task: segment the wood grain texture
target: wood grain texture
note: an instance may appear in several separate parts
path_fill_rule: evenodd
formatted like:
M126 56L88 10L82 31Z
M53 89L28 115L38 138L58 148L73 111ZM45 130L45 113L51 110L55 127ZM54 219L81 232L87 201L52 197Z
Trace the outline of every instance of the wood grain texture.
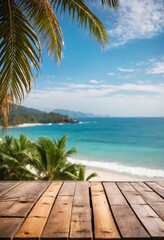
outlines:
M135 189L127 182L117 182L117 185L121 191L128 191L135 192Z
M20 184L22 183L19 181L0 181L0 197L15 187Z
M1 199L2 202L8 201L9 202L13 202L9 208L4 212L3 216L8 217L25 217L29 212L33 206L35 202L42 194L48 186L49 186L50 182L40 182L35 181L31 182L24 182L21 184L17 186L10 191L3 195Z
M151 190L147 191L148 190L141 190L140 187L139 187L137 182L135 183L131 183L132 187L133 185L134 187L140 194L148 205L157 213L160 218L164 221L164 199L161 197L155 192L151 189L144 183L142 184L147 186L145 187Z
M146 182L147 185L151 188L158 194L163 198L164 198L164 186L162 186L159 184L155 182Z
M149 238L148 234L144 229L142 225L138 219L135 215L125 198L124 193L126 193L128 197L131 202L141 202L143 205L142 197L141 200L139 194L135 195L135 190L129 183L121 182L123 183L118 182L116 186L116 183L103 183L107 196L108 199L116 222L122 237L125 239L134 239L139 237L140 238ZM112 196L116 193L118 197L118 199L116 199ZM134 201L133 196L137 196L135 200ZM121 192L123 188L123 193ZM120 188L118 186L122 187Z
M161 237L163 236L164 228L164 223L153 210L146 202L140 194L135 190L136 191L122 191L123 194L129 203L131 207L136 214L147 231L150 235L152 239L156 239L157 237ZM141 188L148 193L152 193L151 191L147 191L147 189L145 188ZM141 191L143 191L142 189Z
M21 225L22 224L24 219L22 218L0 218L0 239L6 240L13 239L14 236L19 229Z
M164 187L164 181L158 181L157 183L162 186Z
M57 195L62 184L62 182L54 182L50 184L50 185L38 201L26 219L21 228L17 234L14 239L16 240L30 239L40 239L42 233L47 220L51 210L53 204Z
M44 229L41 239L68 239L69 235L69 231L71 218L72 206L73 200L73 196L58 196L56 201L54 207L53 207L48 220Z
M90 207L89 190L89 183L87 182L77 182L75 192L73 203L71 220L70 235L69 239L86 239L91 240L93 237L91 219L91 211Z
M75 181L66 181L68 182L64 182L62 187L59 193L60 196L74 196L75 189L76 183Z
M79 240L83 239L90 240L94 239L99 240L115 239L138 240L150 239L155 240L164 240L164 216L163 181L158 182L153 181L143 182L80 182L45 182L41 181L17 182L4 182L0 181L0 191L2 194L0 197L0 239L23 240L56 239L64 240L68 239L75 240Z
M130 182L130 183L138 192L145 191L149 192L153 192L153 190L147 186L144 182Z
M41 239L68 239L69 235L70 226L72 209L73 200L73 196L76 184L76 182L74 182L69 185L68 182L64 182L64 183L61 188L54 205L52 209L47 222L45 226L44 230L42 234ZM72 188L68 187L71 186Z
M91 182L91 194L93 211L94 221L94 235L95 239L119 239L120 237L109 207L108 204L103 188L102 184L101 183Z
M120 191L117 186L116 183L110 182L105 182L103 183L104 187L108 200L111 206L112 205L123 205L121 206L125 205L125 206L129 204L127 202Z
M152 239L156 239L160 238L163 239L164 237L164 221L162 221L159 217L153 210L149 205L137 205L133 204L131 205L136 214L149 233L151 235Z
M118 227L120 232L123 239L149 239L150 237L149 235L144 228L132 210L129 206L111 206L112 211L116 221Z

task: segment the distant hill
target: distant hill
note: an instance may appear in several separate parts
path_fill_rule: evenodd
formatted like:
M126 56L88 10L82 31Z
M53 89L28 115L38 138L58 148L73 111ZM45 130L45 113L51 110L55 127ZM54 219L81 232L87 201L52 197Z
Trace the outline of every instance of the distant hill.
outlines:
M100 115L98 115L91 113L78 112L74 111L67 110L61 109L54 109L53 112L66 115L73 118L81 118L85 117L83 118L88 117L111 117L108 115L104 116Z
M39 114L44 113L46 112L37 109L24 107L25 106L17 106L19 107L14 107L10 108L10 114L29 114L27 113L32 114Z
M17 125L25 123L65 123L74 123L79 122L65 115L60 114L52 112L48 113L36 109L24 107L25 106L18 106L17 108L13 107L14 108L10 108L9 119L9 126ZM3 125L2 116L0 113L0 126L2 126Z

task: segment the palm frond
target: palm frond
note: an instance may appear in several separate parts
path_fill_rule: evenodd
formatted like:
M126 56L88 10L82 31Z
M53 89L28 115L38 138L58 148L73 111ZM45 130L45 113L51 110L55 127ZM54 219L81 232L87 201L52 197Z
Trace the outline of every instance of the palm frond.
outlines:
M23 9L26 13L28 17L33 23L33 25L35 29L41 38L42 42L44 43L47 49L47 52L53 57L54 55L59 64L62 56L62 46L64 46L63 35L58 21L56 16L51 7L48 0L32 0L34 1L28 0L25 1L19 0L19 4Z
M90 35L94 37L96 40L100 42L103 47L107 42L108 41L108 37L104 27L100 20L95 16L85 4L83 0L51 0L52 7L56 10L58 10L60 9L61 14L64 13L68 10L70 19L71 20L73 21L75 18L76 17L80 27L83 28L83 27L87 28L88 25L90 31Z
M0 82L0 108L3 115L4 122L4 126L7 127L8 114L9 110L8 106L9 102L13 104L21 103L25 96L30 92L32 83L31 79L35 79L32 70L31 63L33 64L37 72L41 69L39 65L41 55L40 54L40 46L38 37L31 25L17 4L17 1L13 0L5 0L0 2L0 34L1 38L0 45L0 65L1 69Z
M113 8L116 10L118 9L119 5L119 0L98 0L100 1L102 6L104 7L108 7ZM93 2L97 2L97 0L90 0Z
M16 160L13 156L12 158L11 156L4 153L0 153L0 158L2 158L4 162L4 164L7 164L9 166L19 166L20 164L17 159Z
M85 168L82 166L80 166L79 171L79 180L84 181L85 173Z
M89 181L91 178L96 177L99 175L95 172L93 172L93 173L89 175L86 179L86 181Z

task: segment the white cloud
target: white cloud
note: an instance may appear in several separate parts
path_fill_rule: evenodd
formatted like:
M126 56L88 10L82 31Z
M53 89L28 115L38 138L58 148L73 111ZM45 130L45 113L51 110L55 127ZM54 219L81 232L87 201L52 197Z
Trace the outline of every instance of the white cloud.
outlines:
M70 83L72 84L68 84L63 87L47 88L46 91L59 92L63 92L64 95L66 92L75 93L75 92L81 94L82 96L93 97L93 96L96 97L104 96L109 93L114 93L118 94L119 93L123 94L128 92L134 94L146 92L150 94L151 95L152 93L159 94L164 93L164 84L160 83L161 84L152 85L154 84L140 84L142 83L136 84L131 84L127 83L119 85L101 84L76 84ZM42 91L36 91L40 93Z
M124 72L134 72L135 70L134 69L130 69L118 68L119 71Z
M109 35L113 41L111 39L111 45L110 43L109 47L117 47L121 45L123 45L129 42L130 40L139 39L151 38L159 34L164 31L164 19L163 15L164 11L164 7L163 0L134 0L136 1L128 0L120 0L120 8L115 14L116 19L117 17L117 21L115 24L113 29L109 29L108 31Z
M102 114L109 114L112 116L164 116L164 89L161 94L155 95L151 95L139 94L130 95L119 93L112 94L106 95L109 90L104 88L100 90L96 89L88 89L87 92L83 89L78 89L77 91L73 91L43 90L33 90L24 105L30 107L32 106L36 108L46 110L48 105L49 110L56 108L72 109L71 110L97 113ZM122 85L122 87L118 85L118 88L131 89L138 89L137 85L132 86L130 85ZM150 88L158 88L158 91L164 87L157 85L159 86L149 86L149 90L153 90ZM87 94L92 94L92 98L91 96Z
M106 74L110 76L116 75L114 74L116 73L111 72Z
M94 80L90 80L90 83L97 84L99 84L100 81Z
M153 66L150 70L149 68L147 72L149 74L164 74L164 62L157 62L156 63L155 62Z

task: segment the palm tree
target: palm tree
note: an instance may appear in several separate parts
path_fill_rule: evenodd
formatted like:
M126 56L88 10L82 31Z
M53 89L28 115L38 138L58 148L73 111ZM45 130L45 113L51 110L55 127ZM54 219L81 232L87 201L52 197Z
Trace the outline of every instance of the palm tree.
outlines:
M32 155L29 149L29 147L31 143L27 138L26 136L22 135L21 135L19 139L14 138L9 136L5 136L5 139L1 142L0 143L0 179L3 180L34 180L37 176L31 172L27 167L32 158Z
M40 63L42 59L40 39L46 47L47 51L51 56L56 58L56 59L59 64L62 57L62 48L64 44L62 31L55 13L59 12L62 14L68 11L69 12L69 16L72 21L76 18L80 27L89 28L90 34L92 36L99 41L102 46L107 42L108 37L104 27L100 20L94 15L86 5L87 1L83 0L0 0L0 67L1 71L0 76L0 109L3 115L4 125L6 129L8 124L9 104L18 104L22 102L25 96L31 91L32 81L35 78L34 73L36 69L37 75L40 70ZM112 7L116 10L118 7L118 0L99 0L103 7ZM31 64L36 68L33 70ZM91 2L95 2L95 0L91 0Z
M41 137L39 138L37 143L35 143L35 146L38 153L38 156L37 156L33 158L33 162L30 164L36 169L38 176L39 179L46 180L62 180L69 179L71 178L67 176L67 172L71 172L71 173L75 174L76 170L76 166L72 164L67 163L67 157L77 152L75 148L71 148L70 150L66 151L66 143L67 137L65 136L60 139L61 140L50 139L45 137Z
M82 172L84 168L81 165L73 164L67 161L67 157L71 156L72 154L76 153L76 149L74 147L67 151L66 150L66 146L67 136L63 136L61 139L55 140L56 139L51 140L45 137L40 137L38 141L35 145L38 152L39 153L37 157L33 158L33 162L31 162L31 164L36 170L39 179L46 180L84 180L84 173L86 172ZM95 176L94 173L91 177Z

